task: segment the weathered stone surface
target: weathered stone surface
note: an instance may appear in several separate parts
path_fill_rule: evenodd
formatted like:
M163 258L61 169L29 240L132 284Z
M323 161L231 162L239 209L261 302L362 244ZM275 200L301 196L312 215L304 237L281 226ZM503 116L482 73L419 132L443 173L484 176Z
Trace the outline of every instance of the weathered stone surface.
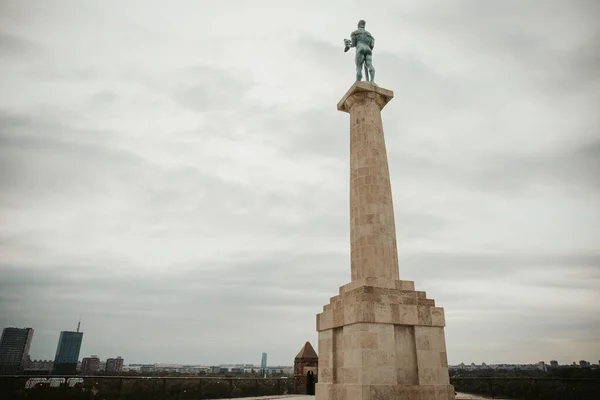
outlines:
M425 292L395 289L395 283L394 288L384 287L362 286L354 288L348 284L340 289L340 295L332 297L330 303L324 306L323 312L317 315L317 330L320 331L355 323L372 322L394 324L445 327L443 308L434 306L434 300L423 298ZM397 287L404 287L401 280Z
M352 280L367 278L385 278L398 281L398 264L392 196L387 157L380 111L393 96L393 92L365 82L356 82L337 105L339 109L350 113L350 202L351 268Z
M415 286L398 281L393 284L388 283L378 286L367 286L345 285L317 317L317 328L319 334L320 367L318 388L322 384L327 384L327 388L317 389L317 399L353 399L404 398L400 397L382 397L390 393L394 396L407 396L414 392L418 399L450 398L446 395L449 384L447 358L445 342L443 309L432 305L434 301L426 298L425 292L399 289Z
M381 97L381 99L378 98L374 101L380 102L381 104L380 110L392 99L394 95L392 91L378 86L368 82L355 82L338 103L337 106L337 110L345 112L350 112L350 105L352 105L348 103L349 98L355 94L361 92L369 92L379 94Z
M435 306L435 300L427 298L425 291L416 291L414 282L400 280L399 275L392 196L380 110L394 97L392 92L369 83L356 82L338 104L338 110L350 113L350 200L351 282L343 286L317 316L316 323L319 334L319 375L316 387L316 400L373 400L386 399L437 400L454 400L454 389L449 384L447 358L444 334L445 319L443 309Z

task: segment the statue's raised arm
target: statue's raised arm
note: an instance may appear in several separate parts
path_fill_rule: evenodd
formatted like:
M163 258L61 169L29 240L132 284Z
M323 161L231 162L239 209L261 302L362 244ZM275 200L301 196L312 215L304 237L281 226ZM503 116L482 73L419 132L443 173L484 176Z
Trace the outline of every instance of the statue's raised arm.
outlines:
M344 39L345 49L344 47L344 52L347 52L351 47L355 47L353 46L352 45L352 40L346 39Z
M356 47L355 65L356 63L356 81L362 81L362 70L364 65L365 75L365 80L374 83L375 70L372 64L372 51L374 47L374 37L367 31L365 29L366 22L362 19L358 24L358 29L351 34L351 39L344 39L345 48L343 52L347 52L351 47Z

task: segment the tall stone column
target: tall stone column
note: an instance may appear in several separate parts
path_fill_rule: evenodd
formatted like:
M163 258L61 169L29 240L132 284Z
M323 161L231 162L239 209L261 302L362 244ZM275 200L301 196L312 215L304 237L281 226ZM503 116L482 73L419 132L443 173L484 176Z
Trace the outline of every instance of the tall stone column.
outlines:
M348 112L350 116L350 193L351 277L353 281L369 277L399 279L395 226L390 178L380 110L393 98L393 92L367 83L357 83L347 93L338 104L338 110Z
M449 382L444 331L445 321L443 309L435 306L434 300L428 299L425 292L415 290L413 281L399 281L398 262L394 215L388 164L380 110L393 98L393 92L368 82L356 82L338 104L338 110L350 113L350 226L351 248L351 282L343 286L317 316L317 330L319 334L319 364L316 400L376 400L389 399L454 400L454 389Z

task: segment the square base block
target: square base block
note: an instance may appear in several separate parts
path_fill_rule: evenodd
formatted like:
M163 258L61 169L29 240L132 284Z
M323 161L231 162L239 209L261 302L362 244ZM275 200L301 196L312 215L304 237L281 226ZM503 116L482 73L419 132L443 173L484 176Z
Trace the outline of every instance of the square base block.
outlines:
M406 281L371 280L366 282L356 281L342 287L338 296L333 297L322 313L317 316L317 329L319 333L319 375L315 400L377 400L381 399L454 400L454 389L449 383L449 379L444 330L445 323L443 309L435 306L433 299L428 299L425 292L414 291L414 282Z

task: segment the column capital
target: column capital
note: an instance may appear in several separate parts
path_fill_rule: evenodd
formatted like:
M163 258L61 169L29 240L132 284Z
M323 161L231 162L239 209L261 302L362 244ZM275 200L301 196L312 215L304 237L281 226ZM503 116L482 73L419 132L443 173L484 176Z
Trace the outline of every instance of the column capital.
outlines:
M353 105L362 98L366 99L370 98L377 102L381 110L394 96L392 91L378 86L370 82L356 81L350 88L343 97L337 104L337 110L349 113Z

